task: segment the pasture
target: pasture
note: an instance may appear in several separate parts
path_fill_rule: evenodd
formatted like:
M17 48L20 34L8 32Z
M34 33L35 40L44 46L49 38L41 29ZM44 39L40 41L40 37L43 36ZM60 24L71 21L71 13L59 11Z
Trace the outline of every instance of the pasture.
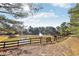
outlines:
M22 38L27 38L25 39L34 38L39 38L39 36L37 35L19 35L15 37L11 38L7 35L1 35L0 38L0 42L7 41L20 40ZM49 35L44 35L43 38L50 37L53 39L53 36Z
M43 44L52 43L54 41L54 37L49 35L45 35L41 37L37 35L25 35L21 36L17 35L19 36L16 35L12 37L11 37L7 35L3 35L1 36L0 37L0 48L4 48L9 47L7 48L14 46L22 45L31 44Z

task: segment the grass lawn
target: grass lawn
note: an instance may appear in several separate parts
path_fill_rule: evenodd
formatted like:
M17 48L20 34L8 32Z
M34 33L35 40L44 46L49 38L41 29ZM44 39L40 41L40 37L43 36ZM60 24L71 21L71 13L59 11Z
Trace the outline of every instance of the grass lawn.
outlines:
M1 35L0 38L0 42L4 41L8 41L19 40L22 38L38 38L40 36L36 35L28 35L18 36L14 38L9 38L9 36L7 35ZM53 37L49 35L45 35L42 37L46 37L44 38L49 37L53 38Z
M8 41L17 40L21 39L19 38L21 37L9 38L9 36L5 35L1 35L0 38L0 42L4 41Z

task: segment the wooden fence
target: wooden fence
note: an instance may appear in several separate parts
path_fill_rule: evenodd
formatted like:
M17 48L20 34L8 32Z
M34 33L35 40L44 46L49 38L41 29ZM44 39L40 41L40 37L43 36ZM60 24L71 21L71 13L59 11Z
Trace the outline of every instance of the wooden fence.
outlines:
M32 44L38 43L41 44L43 42L41 41L42 39L47 40L43 38L30 38L28 39L24 39L18 40L8 41L0 42L0 48L6 48L10 47L23 45ZM47 41L46 40L46 42L47 42Z
M16 46L27 44L30 44L30 40L28 39L24 39L20 40L8 41L0 42L0 48L4 48Z

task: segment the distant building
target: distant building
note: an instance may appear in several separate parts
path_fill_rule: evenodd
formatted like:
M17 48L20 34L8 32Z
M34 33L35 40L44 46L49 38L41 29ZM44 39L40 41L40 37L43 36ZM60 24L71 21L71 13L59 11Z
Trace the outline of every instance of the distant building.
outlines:
M39 36L42 37L44 35L41 33L39 33Z

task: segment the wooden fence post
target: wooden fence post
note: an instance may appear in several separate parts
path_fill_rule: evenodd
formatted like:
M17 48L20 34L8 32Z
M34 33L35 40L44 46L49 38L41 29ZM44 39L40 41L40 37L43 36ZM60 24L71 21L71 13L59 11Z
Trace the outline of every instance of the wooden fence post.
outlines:
M17 42L17 46L19 46L19 39Z
M40 45L42 42L42 40L41 42L42 38L41 36L40 39Z
M31 37L30 39L30 45L31 43Z
M3 48L7 47L6 46L6 42L2 42L5 44L3 44Z

